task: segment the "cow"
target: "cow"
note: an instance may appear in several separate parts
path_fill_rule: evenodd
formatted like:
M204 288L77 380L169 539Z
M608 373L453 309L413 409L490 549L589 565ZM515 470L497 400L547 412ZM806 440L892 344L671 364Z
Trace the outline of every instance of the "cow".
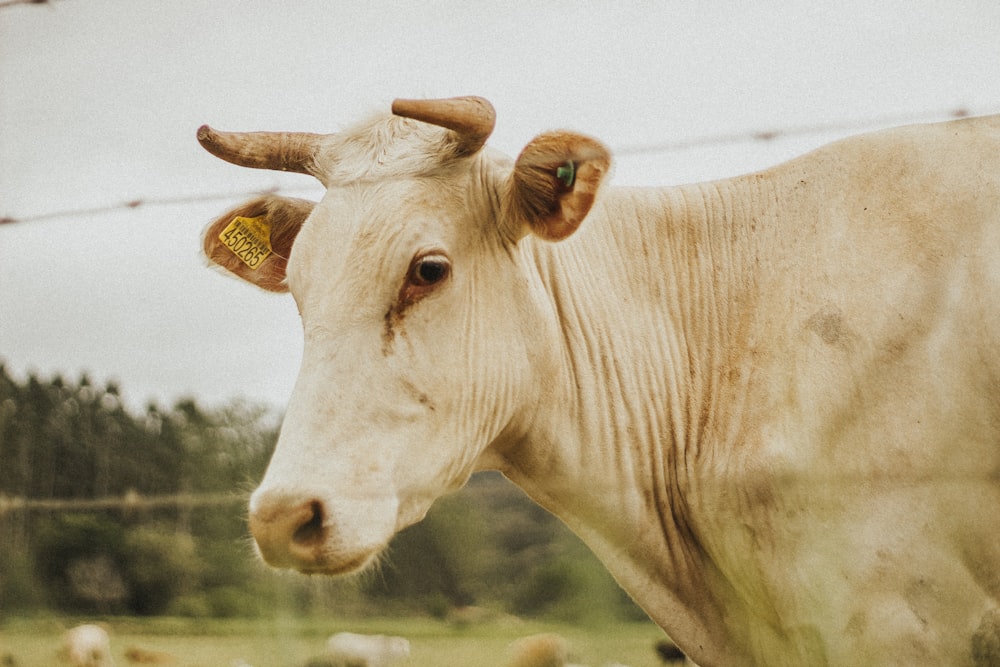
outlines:
M370 635L347 632L339 632L328 638L327 651L333 667L389 667L410 655L410 642L402 637L379 635Z
M101 625L91 624L82 624L69 629L65 635L62 653L72 667L115 667L108 633Z
M569 644L565 638L555 633L540 633L522 637L516 640L508 647L510 658L506 663L506 667L571 667L568 662Z
M655 622L699 665L996 665L1000 607L1000 115L898 128L847 138L764 171L706 183L653 188L610 186L611 153L599 141L573 131L547 131L529 142L514 161L486 144L495 124L494 107L480 97L397 101L385 112L336 134L197 131L206 150L237 165L311 174L327 188L319 203L271 195L254 198L210 223L202 244L212 263L266 290L293 294L305 336L302 363L272 460L249 504L249 522L261 556L272 566L333 575L358 571L373 562L397 531L420 520L437 497L461 487L476 470L499 470L578 534ZM280 341L257 341L261 355L280 346Z

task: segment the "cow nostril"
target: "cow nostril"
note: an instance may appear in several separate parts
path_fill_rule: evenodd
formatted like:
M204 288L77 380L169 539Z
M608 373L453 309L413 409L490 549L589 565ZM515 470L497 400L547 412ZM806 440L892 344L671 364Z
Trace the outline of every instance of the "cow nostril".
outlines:
M304 546L324 541L323 516L323 508L320 501L313 501L308 505L311 511L311 515L308 521L299 526L295 531L292 537L293 543Z
M330 529L325 504L321 499L315 497L305 501L301 497L273 496L260 499L252 505L249 519L250 529L257 543L260 555L268 563L277 567L294 567L298 569L311 571L322 565L326 553L325 548Z

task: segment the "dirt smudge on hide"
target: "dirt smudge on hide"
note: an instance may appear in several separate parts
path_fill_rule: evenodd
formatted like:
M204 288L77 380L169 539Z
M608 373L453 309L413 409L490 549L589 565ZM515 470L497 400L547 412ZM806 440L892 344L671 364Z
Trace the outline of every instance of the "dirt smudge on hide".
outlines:
M432 412L436 411L436 407L427 394L420 390L417 386L410 382L404 381L403 383L405 388L418 404Z
M846 351L850 348L852 341L856 336L847 325L842 313L838 310L831 308L824 308L813 314L805 323L806 329L814 333L826 344Z
M402 328L407 310L418 300L409 296L405 290L405 285L399 295L396 301L389 309L384 316L383 343L382 349L383 355L387 357L392 353L392 349L397 333L405 337L405 329Z
M389 356L392 352L392 348L397 334L405 338L405 330L402 326L407 313L412 306L430 293L427 289L415 290L410 282L406 281L401 287L394 303L387 311L384 317L383 342L382 352L384 356Z
M971 638L971 650L974 663L977 667L982 667L1000 665L1000 609L992 609L983 616L979 626Z
M392 352L393 343L395 339L397 326L402 322L402 315L397 312L397 308L394 306L385 313L384 320L385 324L382 336L383 341L382 350L383 356L388 357Z

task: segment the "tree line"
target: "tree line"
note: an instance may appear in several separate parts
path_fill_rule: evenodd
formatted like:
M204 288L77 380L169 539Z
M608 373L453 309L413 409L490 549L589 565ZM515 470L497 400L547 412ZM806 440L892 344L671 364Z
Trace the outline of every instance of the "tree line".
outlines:
M281 417L266 407L235 399L220 407L207 407L190 397L165 408L153 402L140 411L129 410L116 383L96 383L86 375L46 379L33 374L19 381L0 363L0 615L51 610L68 613L167 614L186 616L259 616L284 611L349 615L421 612L445 617L471 605L519 615L543 615L573 621L644 617L579 541L559 522L497 474L477 474L463 491L439 500L423 522L398 534L377 570L355 578L333 579L279 576L256 561L246 524L245 501L266 467L278 435ZM94 503L119 497L122 502Z

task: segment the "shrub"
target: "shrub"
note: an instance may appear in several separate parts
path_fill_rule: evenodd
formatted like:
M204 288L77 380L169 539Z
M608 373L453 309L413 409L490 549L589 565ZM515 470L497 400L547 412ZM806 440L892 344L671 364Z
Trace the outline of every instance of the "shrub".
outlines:
M129 532L125 540L126 550L125 569L130 590L129 605L131 612L143 615L151 615L164 612L175 598L199 588L199 576L202 568L196 552L194 540L187 534L168 531L152 525L136 528Z
M20 612L33 611L42 607L44 601L32 561L29 555L22 552L11 550L0 551L0 609L9 612Z
M195 618L199 619L212 617L212 607L206 595L201 593L191 593L193 594L180 595L172 600L166 610L167 615L188 618Z
M40 530L35 550L35 568L43 581L50 600L58 607L70 611L106 613L121 612L128 592L128 585L123 576L126 547L124 529L116 522L103 515L91 514L63 514L45 522Z

